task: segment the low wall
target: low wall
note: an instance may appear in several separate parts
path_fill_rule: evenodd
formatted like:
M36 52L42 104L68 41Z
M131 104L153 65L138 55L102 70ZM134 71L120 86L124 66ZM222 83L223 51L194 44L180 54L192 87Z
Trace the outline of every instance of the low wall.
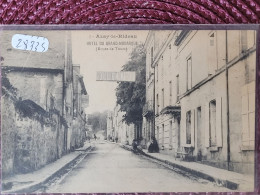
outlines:
M78 114L78 117L74 118L72 121L71 131L70 138L70 150L73 151L73 150L83 146L86 139L86 134L83 129L85 124L82 118Z
M4 178L17 173L27 173L36 170L45 165L61 157L64 152L64 133L65 127L61 121L61 117L56 112L47 112L39 106L30 100L18 101L9 96L2 96L2 176Z

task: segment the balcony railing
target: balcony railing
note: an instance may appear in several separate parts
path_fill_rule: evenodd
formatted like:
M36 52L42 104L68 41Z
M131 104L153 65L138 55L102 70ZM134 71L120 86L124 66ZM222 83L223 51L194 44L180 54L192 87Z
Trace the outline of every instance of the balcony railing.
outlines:
M160 114L170 114L170 113L174 115L175 117L180 118L181 112L181 107L179 106L168 106L164 107L161 111Z

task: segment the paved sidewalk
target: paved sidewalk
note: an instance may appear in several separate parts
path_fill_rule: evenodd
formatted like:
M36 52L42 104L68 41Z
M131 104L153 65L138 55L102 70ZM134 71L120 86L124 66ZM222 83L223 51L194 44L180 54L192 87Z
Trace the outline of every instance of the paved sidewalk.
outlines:
M5 184L6 185L9 181L10 183L8 184L13 186L10 190L2 191L3 194L12 193L30 192L32 191L49 180L50 179L57 173L62 169L69 165L70 163L74 161L92 147L93 144L87 141L82 148L80 148L76 150L75 151L63 156L59 159L49 164L38 170L31 173L15 175L1 182Z
M226 170L195 162L190 162L178 160L173 156L168 155L160 153L150 153L149 154L147 150L141 150L140 153L148 157L167 164L167 165L171 165L173 167L177 168L195 175L196 176L216 183L221 186L226 187L233 190L237 190L241 192L253 192L254 188L254 176L252 175L246 175ZM132 146L120 145L124 148L128 150L132 150Z

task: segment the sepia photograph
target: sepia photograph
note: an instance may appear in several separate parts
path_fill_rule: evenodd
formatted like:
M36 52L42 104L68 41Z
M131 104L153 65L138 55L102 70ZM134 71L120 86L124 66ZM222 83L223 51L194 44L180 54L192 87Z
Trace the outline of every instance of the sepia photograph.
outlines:
M180 29L96 30L51 30L19 29L19 25L16 29L4 29L0 31L1 89L1 194L26 193L102 193L165 192L255 192L256 97L257 39L258 30L250 29L235 30L223 29L202 30L189 28Z

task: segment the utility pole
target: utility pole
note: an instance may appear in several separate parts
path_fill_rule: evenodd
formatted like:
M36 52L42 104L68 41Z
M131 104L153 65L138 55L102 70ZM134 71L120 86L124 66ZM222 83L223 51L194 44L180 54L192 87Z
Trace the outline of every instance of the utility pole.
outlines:
M226 37L225 35L226 39L225 41L226 43L226 56L225 61L226 67L225 65L226 81L226 94L227 110L227 158L228 170L230 170L230 132L229 115L229 86L228 79L229 81L228 68L228 33L226 29Z

